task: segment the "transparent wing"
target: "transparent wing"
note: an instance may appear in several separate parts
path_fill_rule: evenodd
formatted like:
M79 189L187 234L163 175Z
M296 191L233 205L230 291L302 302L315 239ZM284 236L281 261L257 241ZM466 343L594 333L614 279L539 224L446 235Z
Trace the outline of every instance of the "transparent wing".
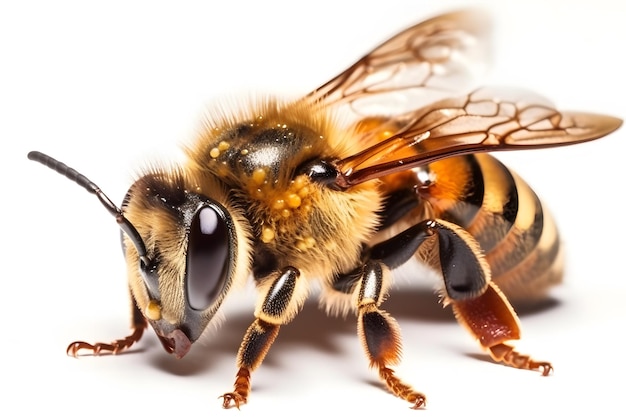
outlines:
M481 152L551 147L577 143L599 138L617 129L623 121L614 117L588 113L559 111L546 99L532 92L510 89L482 88L464 96L442 100L428 106L389 119L385 126L395 132L385 140L367 140L368 132L363 133L362 141L375 144L356 154L335 163L341 173L337 180L337 185L343 188L395 172L412 168L451 156ZM379 134L378 129L372 133Z
M345 71L308 95L303 99L324 108L341 105L357 118L380 114L393 115L426 105L453 93L466 92L476 73L487 65L490 25L487 18L476 11L462 11L442 15L423 22L405 30L376 48Z

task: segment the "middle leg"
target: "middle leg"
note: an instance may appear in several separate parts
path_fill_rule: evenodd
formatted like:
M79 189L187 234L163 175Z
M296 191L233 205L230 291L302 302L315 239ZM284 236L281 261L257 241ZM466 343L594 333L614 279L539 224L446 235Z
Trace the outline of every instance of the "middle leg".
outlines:
M409 385L401 380L390 367L399 363L401 354L401 339L399 327L396 321L385 311L379 308L386 292L389 270L380 261L370 261L363 266L361 278L358 287L357 306L358 322L357 326L359 336L371 366L377 369L380 377L390 391L397 396L411 403L415 409L425 406L426 398L424 394L415 390Z

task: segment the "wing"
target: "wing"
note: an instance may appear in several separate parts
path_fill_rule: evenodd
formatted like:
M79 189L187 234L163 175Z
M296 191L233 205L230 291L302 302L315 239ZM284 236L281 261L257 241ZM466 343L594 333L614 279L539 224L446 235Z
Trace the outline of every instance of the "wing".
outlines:
M599 138L617 129L621 124L622 120L609 116L578 112L561 112L544 98L531 92L509 89L482 88L464 96L439 101L429 106L405 113L389 119L383 126L393 129L393 134L386 139L367 141L367 135L379 135L380 127L372 132L363 132L359 140L376 144L356 154L335 163L340 173L337 179L337 186L343 188L396 172L413 168L451 156L481 152L551 147L578 143Z
M475 11L462 11L442 15L418 24L400 33L379 46L342 73L314 91L304 98L308 103L326 108L341 105L356 118L380 114L397 114L426 105L454 93L466 91L476 72L480 71L487 61L490 26L485 16Z

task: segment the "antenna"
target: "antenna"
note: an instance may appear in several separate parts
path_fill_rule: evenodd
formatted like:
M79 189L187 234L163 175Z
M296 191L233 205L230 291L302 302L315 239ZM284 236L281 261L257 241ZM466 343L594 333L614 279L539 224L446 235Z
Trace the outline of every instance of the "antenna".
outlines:
M147 255L146 247L141 237L136 229L128 220L124 215L121 209L115 205L103 191L97 185L74 169L59 161L43 153L36 151L32 151L28 153L28 159L38 162L48 167L79 185L90 193L96 195L101 203L107 210L110 214L114 216L119 226L122 230L129 238L134 245L138 253L140 259L146 270L153 263Z

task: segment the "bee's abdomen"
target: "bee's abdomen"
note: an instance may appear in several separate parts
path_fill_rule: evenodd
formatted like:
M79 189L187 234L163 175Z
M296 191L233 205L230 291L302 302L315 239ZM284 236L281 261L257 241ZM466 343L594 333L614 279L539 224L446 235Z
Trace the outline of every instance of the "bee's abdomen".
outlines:
M492 279L511 300L532 301L542 298L549 287L560 282L562 278L562 252L558 233L554 221L532 189L518 176L489 154L479 154L453 158L432 164L430 168L436 180L423 197L432 205L436 216L460 225L473 235L479 243L492 270Z

